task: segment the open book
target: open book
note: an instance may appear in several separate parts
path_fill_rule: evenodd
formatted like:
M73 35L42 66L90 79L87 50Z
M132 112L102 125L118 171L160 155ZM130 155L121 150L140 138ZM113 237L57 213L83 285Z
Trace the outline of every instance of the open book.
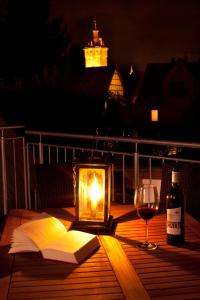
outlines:
M97 236L93 234L75 230L71 230L67 231L64 225L56 218L45 213L43 213L39 216L19 226L13 231L11 247L10 248L9 253L30 252L36 252L41 251L43 258L48 259L56 260L73 263L77 264L81 262L99 247L99 241Z

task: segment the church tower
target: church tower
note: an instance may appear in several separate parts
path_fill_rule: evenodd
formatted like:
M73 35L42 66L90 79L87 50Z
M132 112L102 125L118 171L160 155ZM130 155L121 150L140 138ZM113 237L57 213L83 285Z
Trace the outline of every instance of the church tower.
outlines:
M97 25L95 20L93 24L92 36L92 40L89 42L87 47L84 47L85 65L86 68L93 67L103 67L107 66L108 49L109 48L105 46L102 37L99 36L99 30L97 29Z

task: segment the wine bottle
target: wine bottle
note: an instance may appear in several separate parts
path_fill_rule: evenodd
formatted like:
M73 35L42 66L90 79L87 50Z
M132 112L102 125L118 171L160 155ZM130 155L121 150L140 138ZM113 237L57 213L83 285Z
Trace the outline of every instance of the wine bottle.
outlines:
M182 190L180 186L180 173L178 169L174 168L172 171L172 177L171 186L168 192L166 197L167 213L167 243L173 245L181 245L184 241L184 198Z

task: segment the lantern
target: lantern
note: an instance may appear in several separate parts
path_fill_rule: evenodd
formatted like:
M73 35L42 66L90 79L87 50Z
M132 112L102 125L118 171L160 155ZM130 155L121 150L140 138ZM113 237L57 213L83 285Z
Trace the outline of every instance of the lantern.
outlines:
M111 165L107 164L92 163L75 163L74 166L74 193L75 197L76 219L76 225L88 227L89 225L95 227L103 227L110 226L111 217L109 214L110 207L111 185Z

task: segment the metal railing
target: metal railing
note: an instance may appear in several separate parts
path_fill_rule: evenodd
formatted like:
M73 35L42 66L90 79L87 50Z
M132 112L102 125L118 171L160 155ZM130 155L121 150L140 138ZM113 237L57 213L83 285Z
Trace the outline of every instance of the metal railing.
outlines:
M9 208L13 207L18 208L23 207L28 208L28 197L27 190L28 192L27 181L27 166L25 148L25 143L24 128L23 124L22 126L0 126L1 136L0 152L1 152L0 168L1 168L0 178L1 182L0 187L0 211L6 214Z
M79 159L85 155L92 157L99 156L113 163L113 170L112 181L113 187L112 200L115 201L115 196L116 188L114 172L118 170L121 172L122 194L122 202L126 204L126 180L129 175L132 191L136 187L141 177L142 168L147 170L146 176L151 179L155 165L162 169L162 163L166 160L200 164L200 143L143 139L134 137L119 137L92 135L72 134L25 130L20 135L15 132L25 128L21 126L8 127L0 127L1 133L1 185L0 183L1 199L0 207L5 215L10 208L15 207L35 208L38 204L37 197L37 193L32 194L31 187L33 185L32 170L33 166L37 164L67 163ZM12 141L12 146L5 145ZM13 134L7 135L8 130ZM174 150L177 155L172 155ZM21 145L16 144L17 140ZM127 170L129 171L127 176Z
M126 188L125 184L126 178L126 172L127 168L132 170L131 175L133 179L132 186L133 191L138 184L141 175L141 166L144 160L148 161L147 170L148 168L148 178L152 179L152 171L154 168L154 162L159 162L161 167L162 163L167 160L191 163L200 163L198 157L198 153L196 153L197 159L195 159L190 156L180 157L172 157L171 153L176 149L181 149L200 150L200 144L196 143L181 142L175 141L167 141L143 139L128 137L116 137L93 135L71 134L48 132L26 131L26 135L35 139L34 143L31 142L27 143L27 153L32 153L33 157L33 164L38 163L47 163L47 164L73 161L80 157L85 153L90 156L99 156L108 158L113 164L115 170L120 170L122 174L122 192L122 202L126 204ZM112 175L112 185L114 186L112 194L113 202L115 199L115 194L116 188L114 177ZM29 197L29 203L31 203L31 199Z

